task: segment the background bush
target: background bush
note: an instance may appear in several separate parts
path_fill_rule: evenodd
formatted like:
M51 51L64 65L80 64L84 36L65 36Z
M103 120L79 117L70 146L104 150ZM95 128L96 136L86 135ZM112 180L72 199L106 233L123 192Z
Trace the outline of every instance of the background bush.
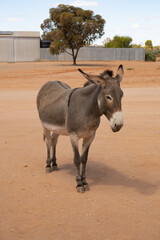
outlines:
M146 52L145 55L145 61L156 61L156 54L153 52Z

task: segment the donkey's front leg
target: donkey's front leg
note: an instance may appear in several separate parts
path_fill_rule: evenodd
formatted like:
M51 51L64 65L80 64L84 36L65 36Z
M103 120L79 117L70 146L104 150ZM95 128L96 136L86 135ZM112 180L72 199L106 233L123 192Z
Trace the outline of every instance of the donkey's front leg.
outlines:
M71 142L74 154L74 162L76 169L76 177L77 185L76 187L78 192L83 193L85 190L83 185L82 180L80 173L81 158L80 157L78 147L78 143L79 139L76 134L71 134L70 137Z
M95 136L95 132L94 134L88 137L83 139L82 152L81 160L82 164L82 170L81 174L82 182L86 191L90 189L89 188L87 181L86 183L86 165L88 157L89 149L92 142Z

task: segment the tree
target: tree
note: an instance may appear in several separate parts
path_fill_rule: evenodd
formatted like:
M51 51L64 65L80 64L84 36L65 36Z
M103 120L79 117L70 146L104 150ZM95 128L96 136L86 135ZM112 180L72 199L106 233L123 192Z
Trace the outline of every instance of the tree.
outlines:
M148 50L152 50L153 48L152 41L151 40L147 40L145 43L145 49Z
M142 43L136 44L137 43L133 43L132 46L132 48L143 48L143 47Z
M43 31L42 39L47 40L51 40L50 49L51 54L59 54L63 52L70 54L73 58L73 64L75 65L79 50L83 46L91 44L96 39L101 37L104 33L104 28L105 20L99 15L94 15L93 11L88 10L84 10L80 8L72 6L60 4L57 8L51 8L49 11L50 17L41 24L41 28ZM69 48L72 51L68 51Z
M109 39L107 39L106 44L105 42L104 47L109 48L130 48L132 47L131 42L132 42L132 38L127 36L116 36L118 35L114 36L113 40Z

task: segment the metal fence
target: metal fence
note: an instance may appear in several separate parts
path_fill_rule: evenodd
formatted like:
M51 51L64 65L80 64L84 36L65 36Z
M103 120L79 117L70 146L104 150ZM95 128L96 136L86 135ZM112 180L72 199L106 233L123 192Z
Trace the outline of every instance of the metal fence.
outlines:
M80 49L78 54L77 61L112 61L117 60L136 61L144 61L145 59L145 49L141 48L112 48L94 47L84 47ZM52 55L49 53L49 49L45 48L41 48L40 51L40 59L46 61L72 61L72 56L66 53L62 53L58 55Z

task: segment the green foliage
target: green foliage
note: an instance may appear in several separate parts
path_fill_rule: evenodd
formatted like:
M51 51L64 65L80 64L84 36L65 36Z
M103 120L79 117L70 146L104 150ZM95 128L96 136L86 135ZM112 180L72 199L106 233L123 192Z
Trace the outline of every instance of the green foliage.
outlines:
M141 43L139 44L134 44L136 43L132 44L132 48L143 48L142 44Z
M156 61L156 54L152 52L146 52L145 55L145 61Z
M104 47L109 48L130 48L132 47L131 42L132 42L132 38L127 36L116 36L118 35L114 36L113 40L109 39L107 39L107 41L104 45Z
M153 48L152 41L151 40L147 40L145 43L145 49L148 50L152 50Z
M155 51L158 49L154 49L152 43L152 41L151 40L147 40L145 43L145 49L147 50L145 54L145 61L156 61L156 55L158 52L159 51Z
M64 52L66 52L71 55L72 55L73 59L73 63L76 64L76 60L78 53L79 49L84 46L91 44L95 40L101 37L104 33L104 28L105 20L99 15L94 15L93 11L88 10L84 10L80 8L72 6L60 4L57 8L51 8L49 12L51 17L47 19L40 25L43 32L42 38L45 40L51 40L50 49L51 54L58 54ZM67 49L71 49L71 52L67 52L67 50Z

